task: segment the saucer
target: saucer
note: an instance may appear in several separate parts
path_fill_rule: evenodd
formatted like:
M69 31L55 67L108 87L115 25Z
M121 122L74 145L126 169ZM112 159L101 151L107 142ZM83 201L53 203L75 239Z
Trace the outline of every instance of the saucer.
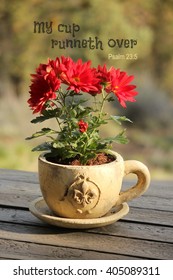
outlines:
M29 209L32 214L41 220L49 224L59 227L68 228L79 229L83 229L94 228L108 225L113 223L125 216L129 211L129 207L127 203L123 203L120 205L111 209L105 216L99 218L85 219L76 219L66 218L58 216L55 216L51 210L48 207L45 201L42 197L40 197L31 202Z

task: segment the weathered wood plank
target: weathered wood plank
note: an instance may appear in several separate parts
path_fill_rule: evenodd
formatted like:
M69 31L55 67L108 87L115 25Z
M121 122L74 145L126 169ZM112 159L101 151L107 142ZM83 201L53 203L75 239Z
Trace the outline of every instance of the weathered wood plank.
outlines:
M0 260L13 260L15 259L10 256L8 257L5 256L3 257L4 256L0 257ZM17 260L16 258L15 260Z
M92 251L90 250L84 250L72 248L55 246L45 245L39 245L41 244L23 242L10 240L0 239L0 259L7 258L14 259L27 260L32 259L37 260L35 259L44 260L63 260L67 259L74 260L78 259L87 260L91 259L94 260L106 260L113 259L117 260L130 259L139 259L141 258L134 257L118 254L112 254Z
M30 194L37 194L39 192L40 194L40 188L38 183L31 183L25 182L15 181L0 179L0 192L5 193L22 193L27 191Z
M173 226L173 212L159 211L147 209L144 209L140 212L138 208L132 208L131 206L129 213L121 220L124 221L136 222L143 223L147 224L145 223L156 225L165 225L169 227ZM39 225L43 223L29 212L23 210L19 208L13 209L15 208L8 208L0 207L0 221L7 221L16 223L33 224Z
M168 242L173 243L173 226L172 228L170 227L156 226L145 224L135 223L127 222L129 223L119 221L118 223L115 223L106 227L103 227L99 229L99 234L109 235L114 236L119 236L127 238L133 238L138 239L155 241ZM96 228L91 230L88 231L90 232L97 232Z
M130 207L130 210L128 214L123 219L123 220L128 221L132 221L146 223L152 224L161 225L173 226L173 213L168 211L164 211L149 209L141 209L133 207Z
M129 222L123 222L123 220L121 220L109 226L103 227L98 229L88 230L88 232L95 232L101 234L117 236L130 237L134 238L159 241L168 242L173 242L173 226L166 227L159 225L153 225L137 222L139 223ZM41 226L45 227L49 227L49 226L33 216L30 212L17 209L10 209L0 208L0 221L4 221L5 222L7 221L11 223Z
M24 207L28 208L29 203L36 198L42 195L38 184L29 183L25 182L19 182L7 180L2 179L4 180L0 180L0 204L3 205L15 206Z
M142 196L138 198L128 202L128 205L131 207L135 207L140 209L140 208L149 209L159 210L166 211L173 211L173 198L169 197L168 198L164 198L149 196ZM139 210L141 211L143 210Z
M164 242L157 242L145 240L129 238L114 236L108 236L99 234L95 234L88 233L84 231L82 233L78 231L65 230L63 233L58 230L60 229L48 228L42 228L24 225L17 225L5 223L0 223L0 239L3 239L19 241L48 245L73 248L84 250L88 250L106 253L118 254L143 258L154 259L173 259L173 244Z
M38 197L40 196L38 195L31 195L26 192L27 193L19 194L4 194L0 192L0 205L2 206L6 206L21 207L27 209L28 209L30 203Z
M151 181L150 185L148 189L143 195L143 196L152 197L150 196L159 197L167 198L169 197L173 198L173 181ZM123 188L124 190L130 188L128 187L134 186L135 182L136 181L130 180L125 180L123 183Z
M19 181L23 182L38 183L38 173L36 172L23 171L15 170L4 169L0 169L0 180L2 179L6 180Z

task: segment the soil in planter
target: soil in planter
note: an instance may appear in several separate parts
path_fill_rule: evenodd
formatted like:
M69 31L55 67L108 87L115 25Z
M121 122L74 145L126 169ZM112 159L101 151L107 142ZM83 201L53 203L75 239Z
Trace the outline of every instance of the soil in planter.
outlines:
M109 163L115 160L115 157L112 157L114 156L103 153L99 153L95 158L88 160L89 161L85 164L89 166L94 165L99 165ZM81 166L82 165L79 158L78 157L74 158L68 159L63 160L59 158L47 157L47 160L51 162L60 164L69 165Z

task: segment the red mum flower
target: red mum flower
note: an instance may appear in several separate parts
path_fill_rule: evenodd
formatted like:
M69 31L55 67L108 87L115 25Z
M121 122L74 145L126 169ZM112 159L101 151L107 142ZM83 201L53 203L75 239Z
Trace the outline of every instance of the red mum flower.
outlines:
M55 91L60 87L60 80L55 77L56 76L51 75L43 76L36 74L37 75L32 75L33 78L32 83L30 87L30 99L28 100L29 106L33 109L33 113L36 113L41 112L45 109L45 105L47 101L54 99L56 99L56 95Z
M97 76L100 80L101 83L104 87L107 92L108 92L108 88L110 87L111 83L111 67L110 70L107 70L106 65L103 66L103 67L99 65L98 68L97 72Z
M108 71L105 64L103 67L99 66L98 67L98 77L99 77L104 88L107 93L112 92L115 94L118 100L123 107L126 107L126 101L134 102L136 101L134 97L139 93L133 90L137 87L135 85L131 85L129 84L134 78L134 76L128 76L126 72L123 72L118 69L113 68L112 66Z
M56 76L64 82L66 83L67 81L66 73L69 68L70 70L73 66L73 61L70 57L66 57L62 56L59 59L58 57L54 60L49 60L49 67L54 71Z
M93 94L101 93L100 92L101 88L99 82L101 81L97 78L97 74L96 69L90 67L91 63L91 61L89 61L84 63L83 64L81 59L77 59L79 60L77 62L73 62L70 68L67 70L66 75L67 79L66 79L65 83L69 85L68 90L72 90L79 94L80 91L87 92Z
M33 113L36 113L41 112L45 109L45 105L47 101L54 99L56 99L56 95L55 91L59 89L60 85L61 82L59 78L57 78L55 71L51 65L51 59L50 61L49 59L47 64L40 64L39 66L36 70L36 74L31 74L32 78L32 83L30 87L30 99L28 100L29 106L33 109Z
M118 69L114 71L114 74L112 80L112 87L111 91L117 96L118 100L123 107L126 107L126 105L125 101L135 102L136 101L134 97L135 96L139 93L133 90L137 87L135 85L131 85L129 84L134 78L134 76L128 76L126 72L123 72Z
M87 131L88 127L88 123L87 123L82 120L81 120L78 122L79 130L82 134L83 133Z

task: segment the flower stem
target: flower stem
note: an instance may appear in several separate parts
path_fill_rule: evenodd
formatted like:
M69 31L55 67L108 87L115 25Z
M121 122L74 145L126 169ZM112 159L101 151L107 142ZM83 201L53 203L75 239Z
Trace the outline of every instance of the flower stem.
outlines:
M109 94L108 92L105 96L105 93L103 89L102 91L102 99L100 108L99 119L101 119L103 114L104 104L105 106L105 101L106 101Z

